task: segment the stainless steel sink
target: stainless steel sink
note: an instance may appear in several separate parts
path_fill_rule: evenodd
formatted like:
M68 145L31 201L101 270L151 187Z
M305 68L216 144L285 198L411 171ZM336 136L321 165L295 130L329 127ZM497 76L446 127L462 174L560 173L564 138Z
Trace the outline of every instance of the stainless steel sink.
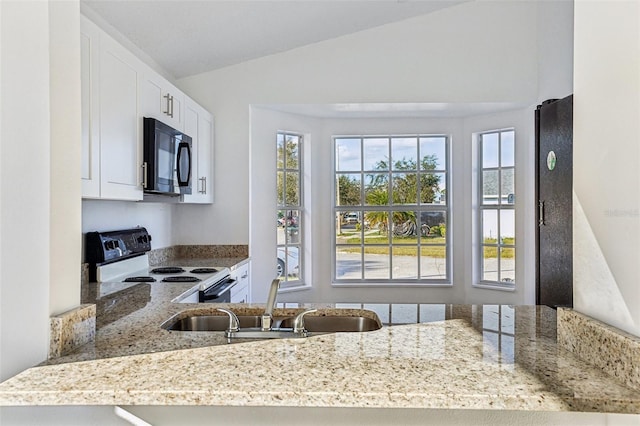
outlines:
M341 332L365 332L377 330L381 328L380 322L370 318L361 316L311 316L309 315L304 317L304 324L307 331L312 333L316 332L320 333ZM293 327L293 318L287 318L282 320L278 325L282 328L289 328Z
M162 324L162 328L175 331L224 331L228 329L229 325L229 318L225 315L196 315L189 316L179 319L175 317L171 318ZM261 316L256 315L250 316L238 316L240 328L259 328L261 324ZM276 318L277 321L283 318Z
M381 323L377 320L361 316L315 316L307 315L304 319L305 329L311 333L356 332L365 332L381 329ZM162 328L173 331L226 331L229 327L229 318L225 315L192 315L181 318L177 315L162 323ZM273 331L268 333L272 333L274 338L285 337L292 332L295 317L273 317ZM244 316L238 315L240 329L246 332L259 330L261 326L261 315L250 315Z

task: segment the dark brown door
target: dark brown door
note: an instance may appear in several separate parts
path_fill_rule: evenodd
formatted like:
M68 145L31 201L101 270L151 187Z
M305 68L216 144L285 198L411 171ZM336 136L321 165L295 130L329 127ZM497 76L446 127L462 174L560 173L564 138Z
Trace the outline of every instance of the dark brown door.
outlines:
M554 307L563 306L573 307L572 220L572 171L573 95L563 99L546 101L536 109L536 142L537 164L536 189L538 205L537 214L537 266L536 295L537 303Z

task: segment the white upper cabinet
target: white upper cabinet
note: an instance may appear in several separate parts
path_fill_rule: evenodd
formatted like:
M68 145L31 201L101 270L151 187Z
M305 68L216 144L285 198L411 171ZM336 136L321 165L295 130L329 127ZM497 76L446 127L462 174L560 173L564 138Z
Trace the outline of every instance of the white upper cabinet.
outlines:
M194 102L83 15L81 24L82 149L82 198L92 198L139 201L143 199L142 177L144 117L154 118L192 137L192 195L185 196L184 203L213 203L212 163L213 121L212 115ZM189 124L185 129L185 119L188 114Z
M144 197L141 182L142 140L141 129L138 124L138 80L142 63L133 55L87 19L83 18L81 22L82 72L82 133L83 155L82 159L83 197L122 200L140 200Z
M213 150L213 118L210 113L188 98L186 97L184 111L184 133L192 137L192 194L183 196L184 203L213 203L213 172L212 168L213 160L212 156Z
M140 82L140 114L144 117L154 118L180 131L184 131L184 94L158 74L146 66Z
M101 43L100 82L100 117L101 171L101 198L129 200L141 200L143 196L141 181L142 147L142 137L138 123L137 101L138 78L140 65L134 56L110 39L104 36Z
M86 198L100 198L100 165L99 104L97 95L99 90L98 81L100 33L96 27L89 24L86 20L81 20L81 85L82 107L82 195Z

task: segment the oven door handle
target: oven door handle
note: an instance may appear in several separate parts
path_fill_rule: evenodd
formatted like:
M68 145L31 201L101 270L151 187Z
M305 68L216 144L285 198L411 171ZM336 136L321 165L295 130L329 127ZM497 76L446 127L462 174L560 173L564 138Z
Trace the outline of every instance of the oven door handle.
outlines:
M221 284L219 283L214 284L206 289L199 291L199 302L201 303L210 300L216 299L228 291L238 283L235 279L228 279ZM213 289L216 292L212 292Z

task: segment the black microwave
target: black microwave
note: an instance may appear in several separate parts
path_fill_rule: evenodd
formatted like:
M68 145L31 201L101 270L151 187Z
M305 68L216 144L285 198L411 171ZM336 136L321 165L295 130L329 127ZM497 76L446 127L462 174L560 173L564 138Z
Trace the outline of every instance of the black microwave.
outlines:
M191 180L192 158L191 154L192 138L185 134L155 119L144 117L144 123L143 188L145 193L175 196L183 194L191 194Z

